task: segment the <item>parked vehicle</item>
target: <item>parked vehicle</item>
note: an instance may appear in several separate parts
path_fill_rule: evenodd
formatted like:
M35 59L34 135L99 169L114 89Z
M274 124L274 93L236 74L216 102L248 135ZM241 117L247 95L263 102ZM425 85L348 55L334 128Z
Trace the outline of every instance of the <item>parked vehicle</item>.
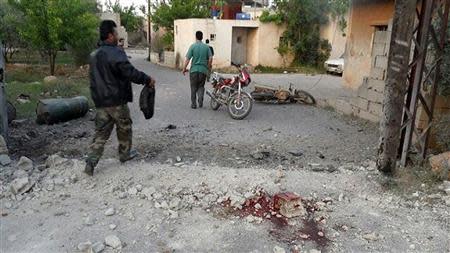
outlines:
M251 82L250 76L246 67L241 65L232 63L239 71L239 75L232 78L225 78L214 72L212 76L212 81L213 91L205 91L211 98L210 105L213 110L218 110L222 106L226 106L229 114L233 119L241 120L248 116L252 109L253 105L253 99L250 94L244 91L243 88L248 86Z
M293 84L291 83L288 90L282 88L276 89L271 87L259 85L255 86L255 90L251 93L252 97L257 101L269 103L283 104L288 103L297 103L309 105L313 105L317 102L314 97L306 91L294 89L292 88Z
M344 55L343 55L337 59L330 59L326 61L325 60L324 66L326 70L328 73L343 74L344 68Z

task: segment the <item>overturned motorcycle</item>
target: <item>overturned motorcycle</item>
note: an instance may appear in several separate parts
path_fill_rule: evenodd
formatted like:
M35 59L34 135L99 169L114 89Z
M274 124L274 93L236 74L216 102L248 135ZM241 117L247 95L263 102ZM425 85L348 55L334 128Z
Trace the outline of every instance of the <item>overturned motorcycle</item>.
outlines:
M210 105L213 110L218 110L222 105L227 107L230 116L234 119L241 120L248 116L252 109L253 105L253 99L251 95L243 90L243 88L249 86L251 79L246 67L241 65L232 63L239 71L239 75L232 78L224 78L214 71L211 83L213 87L213 91L206 91L207 95L211 97Z
M309 105L317 104L315 98L309 93L303 90L292 89L293 84L291 84L287 90L280 88L276 89L268 86L263 86L259 85L255 86L255 90L251 94L255 101L270 103L280 104L293 103L297 103Z

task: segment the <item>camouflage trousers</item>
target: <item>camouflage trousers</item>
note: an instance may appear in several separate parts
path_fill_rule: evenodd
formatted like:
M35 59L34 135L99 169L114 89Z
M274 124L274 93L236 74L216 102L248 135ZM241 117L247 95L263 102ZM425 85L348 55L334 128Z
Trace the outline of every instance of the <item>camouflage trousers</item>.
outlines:
M95 136L90 148L90 152L87 159L93 166L97 165L104 151L104 147L112 132L115 125L116 127L116 131L119 144L119 156L121 160L126 159L129 155L132 144L132 122L128 105L125 104L120 106L103 108L97 108L95 123Z

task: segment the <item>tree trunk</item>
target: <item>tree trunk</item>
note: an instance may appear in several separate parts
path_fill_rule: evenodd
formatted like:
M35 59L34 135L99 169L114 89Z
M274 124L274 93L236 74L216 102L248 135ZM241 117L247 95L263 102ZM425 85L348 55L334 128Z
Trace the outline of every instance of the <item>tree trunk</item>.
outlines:
M6 140L8 129L7 108L6 95L4 87L5 67L3 53L4 48L3 47L0 41L0 135L2 135Z
M392 173L395 169L398 156L398 150L400 143L400 139L403 109L407 84L408 68L411 50L411 41L413 36L415 12L417 0L395 0L395 13L393 23L392 34L390 44L390 48L386 81L385 94L383 109L383 116L381 120L381 135L378 153L379 155L377 163L378 170L387 173Z
M57 51L52 51L54 50L50 51L48 56L49 56L50 72L51 75L54 75L55 74L55 70Z

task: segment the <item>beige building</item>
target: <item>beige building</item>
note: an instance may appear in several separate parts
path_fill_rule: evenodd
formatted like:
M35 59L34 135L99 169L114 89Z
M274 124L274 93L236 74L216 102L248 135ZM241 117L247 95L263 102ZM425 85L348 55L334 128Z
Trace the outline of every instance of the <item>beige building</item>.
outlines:
M393 17L394 9L394 0L354 0L351 7L349 20L347 41L344 74L343 76L348 86L354 89L356 89L362 85L365 76L369 76L372 64L372 55L374 48L375 33L379 31L387 31L389 23ZM383 61L387 62L387 57L382 57L378 57L379 62Z
M255 66L259 65L277 67L289 64L291 59L285 59L276 51L285 28L272 24L268 24L253 20L224 20L202 19L185 19L175 21L174 31L175 41L175 49L176 65L181 68L186 54L191 44L195 43L195 31L202 31L204 34L204 40L208 38L215 52L214 63L215 68L229 67L231 62L240 63L246 63Z

